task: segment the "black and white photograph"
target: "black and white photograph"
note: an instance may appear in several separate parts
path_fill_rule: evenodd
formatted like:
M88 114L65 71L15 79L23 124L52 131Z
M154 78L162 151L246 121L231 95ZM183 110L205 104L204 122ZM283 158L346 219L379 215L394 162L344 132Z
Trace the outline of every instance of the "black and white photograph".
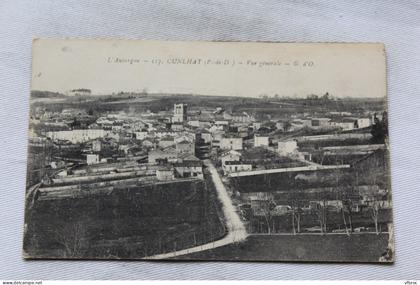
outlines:
M395 255L388 126L385 46L379 43L363 43L185 42L123 40L34 39L32 50L32 77L30 99L23 255L27 259L97 259L324 262L393 263Z

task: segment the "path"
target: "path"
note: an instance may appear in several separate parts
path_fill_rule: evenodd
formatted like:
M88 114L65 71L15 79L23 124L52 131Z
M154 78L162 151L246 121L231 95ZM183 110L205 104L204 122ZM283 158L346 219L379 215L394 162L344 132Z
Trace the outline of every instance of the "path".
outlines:
M296 167L284 168L266 169L262 170L257 170L247 171L235 172L228 174L228 177L236 177L249 176L265 174L279 173L294 172L307 171L328 170L350 168L350 165L320 165L315 163L311 163L311 165L307 166ZM305 159L305 163L308 162Z

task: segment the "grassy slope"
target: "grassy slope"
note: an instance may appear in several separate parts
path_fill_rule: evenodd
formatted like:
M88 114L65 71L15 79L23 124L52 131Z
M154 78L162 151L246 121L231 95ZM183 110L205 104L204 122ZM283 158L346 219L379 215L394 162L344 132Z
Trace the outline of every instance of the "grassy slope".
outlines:
M128 189L120 189L107 196L102 196L55 200L40 200L36 202L33 208L27 211L26 220L28 226L24 242L24 249L28 256L36 258L140 258L144 256L177 250L208 242L212 239L217 239L225 234L223 225L218 215L215 194L204 182L183 182Z
M349 237L345 235L299 235L295 236L289 235L283 235L261 236L252 235L245 241L241 243L233 244L207 251L179 257L176 259L199 260L233 260L266 261L303 261L352 262L377 262L381 255L386 251L388 242L388 234L354 234Z

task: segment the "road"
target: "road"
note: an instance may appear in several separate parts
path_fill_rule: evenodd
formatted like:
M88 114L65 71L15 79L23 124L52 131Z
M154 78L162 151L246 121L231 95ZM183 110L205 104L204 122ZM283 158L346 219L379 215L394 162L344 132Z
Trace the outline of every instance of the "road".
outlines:
M333 169L337 169L350 168L350 165L321 165L313 163L311 165L307 166L294 167L286 168L277 168L271 169L257 170L234 172L228 174L228 177L236 177L249 176L265 174L280 173L292 172L311 171L322 170Z
M151 260L156 259L166 259L197 252L212 249L233 243L242 241L246 239L247 235L245 227L236 210L232 203L232 201L216 169L210 160L204 160L204 163L210 172L213 181L216 189L218 198L222 204L222 208L228 233L221 239L207 243L202 245L168 253L160 254L142 258Z

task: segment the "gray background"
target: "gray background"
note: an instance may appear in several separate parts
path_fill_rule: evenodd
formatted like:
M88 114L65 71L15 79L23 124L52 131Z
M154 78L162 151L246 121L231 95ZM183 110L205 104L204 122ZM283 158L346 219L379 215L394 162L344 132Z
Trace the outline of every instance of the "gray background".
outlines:
M416 1L306 1L299 0L273 1L71 1L46 0L30 1L0 0L0 176L2 184L0 195L0 223L1 227L0 244L0 279L189 279L193 278L220 279L351 279L355 278L370 279L420 279L420 188L420 146L419 142L420 106L420 3ZM175 40L292 41L309 41L384 42L387 48L393 197L396 238L396 262L393 266L353 264L331 264L176 262L58 261L22 261L21 254L26 158L26 143L31 54L31 42L33 37L50 37L123 38Z

